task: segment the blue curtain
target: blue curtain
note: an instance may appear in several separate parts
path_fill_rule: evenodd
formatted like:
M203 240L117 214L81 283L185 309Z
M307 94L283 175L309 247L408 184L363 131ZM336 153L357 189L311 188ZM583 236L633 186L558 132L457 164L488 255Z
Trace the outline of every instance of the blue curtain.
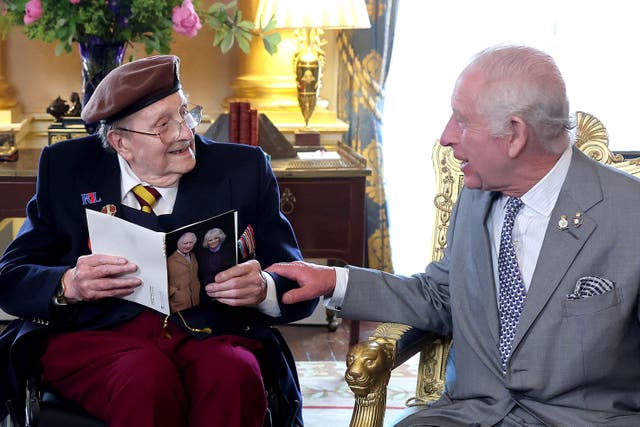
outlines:
M350 124L349 130L344 136L344 142L366 158L372 173L367 179L365 208L366 212L366 262L369 267L391 272L393 271L389 238L386 197L383 185L383 171L381 121L384 102L384 86L390 62L398 3L398 0L366 0L371 24L371 29L341 31L338 36L338 44L340 59L337 113L339 118Z

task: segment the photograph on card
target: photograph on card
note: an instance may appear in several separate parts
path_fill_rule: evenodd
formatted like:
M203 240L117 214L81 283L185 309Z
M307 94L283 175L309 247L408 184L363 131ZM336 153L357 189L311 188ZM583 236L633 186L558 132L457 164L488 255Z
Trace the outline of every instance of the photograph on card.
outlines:
M169 299L172 312L180 311L198 304L204 292L204 286L213 282L216 274L237 264L237 211L230 211L215 217L174 230L166 235L166 244Z

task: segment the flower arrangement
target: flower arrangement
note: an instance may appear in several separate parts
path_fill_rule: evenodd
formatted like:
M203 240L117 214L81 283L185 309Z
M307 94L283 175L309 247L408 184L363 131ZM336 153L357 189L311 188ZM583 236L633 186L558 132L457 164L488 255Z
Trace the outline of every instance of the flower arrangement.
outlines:
M48 43L59 41L55 49L57 55L63 51L71 52L73 42L83 44L99 42L110 44L144 43L146 54L154 52L169 53L173 32L189 37L194 37L202 27L201 16L214 32L213 44L218 47L225 53L237 42L240 49L247 53L253 36L263 37L265 49L270 53L276 52L280 37L278 33L264 34L274 29L274 21L261 29L255 29L253 22L243 20L234 0L226 4L218 3L212 4L206 12L197 10L192 0L0 0L1 27L5 32L14 25L23 26L28 38L41 40Z

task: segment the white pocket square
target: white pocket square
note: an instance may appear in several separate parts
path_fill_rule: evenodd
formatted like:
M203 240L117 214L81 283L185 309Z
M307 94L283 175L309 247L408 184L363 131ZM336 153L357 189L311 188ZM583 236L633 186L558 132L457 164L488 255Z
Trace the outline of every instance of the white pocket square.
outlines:
M566 297L570 300L580 299L603 294L612 291L615 287L615 283L607 279L595 276L587 276L579 279L576 284L574 291Z

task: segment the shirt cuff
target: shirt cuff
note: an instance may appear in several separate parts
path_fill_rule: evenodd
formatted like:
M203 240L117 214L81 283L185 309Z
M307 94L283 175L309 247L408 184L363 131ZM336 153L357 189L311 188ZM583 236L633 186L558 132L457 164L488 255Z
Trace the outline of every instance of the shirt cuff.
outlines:
M324 304L326 308L336 311L340 311L342 307L343 302L347 287L348 277L349 273L347 268L339 267L334 267L336 275L336 284L333 293L330 297L326 295L324 299Z
M266 279L267 283L267 295L265 299L255 307L262 313L272 317L278 317L282 314L278 302L276 288L274 279L270 274L266 272L261 272Z

